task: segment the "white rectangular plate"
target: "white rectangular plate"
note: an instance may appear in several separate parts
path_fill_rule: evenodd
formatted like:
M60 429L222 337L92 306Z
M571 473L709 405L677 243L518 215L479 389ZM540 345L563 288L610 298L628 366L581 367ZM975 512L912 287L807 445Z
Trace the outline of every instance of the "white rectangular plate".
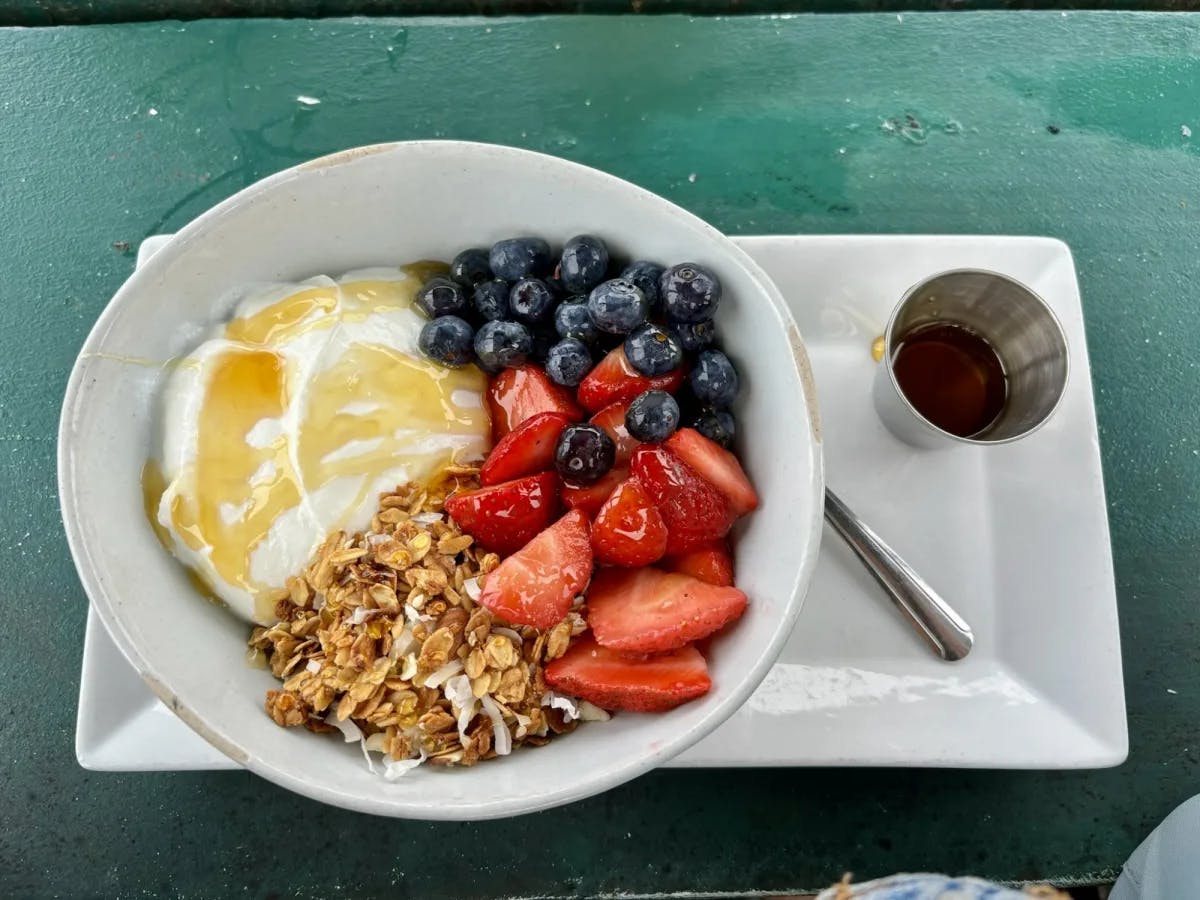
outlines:
M970 657L955 665L938 661L892 608L860 564L827 528L812 586L794 634L762 686L729 722L671 763L678 766L919 766L1011 768L1088 768L1119 764L1128 751L1115 592L1097 434L1080 298L1070 251L1062 242L1046 238L941 236L771 236L736 238L773 278L791 307L809 349L820 396L828 483L962 613L977 634ZM1071 378L1061 407L1043 430L1013 445L921 452L898 441L877 421L870 402L871 346L905 289L928 275L953 268L982 268L1004 273L1029 285L1053 307L1064 325L1071 351ZM117 652L94 613L88 614L75 751L82 766L100 771L237 768L161 705ZM140 263L166 239L153 236L138 250Z

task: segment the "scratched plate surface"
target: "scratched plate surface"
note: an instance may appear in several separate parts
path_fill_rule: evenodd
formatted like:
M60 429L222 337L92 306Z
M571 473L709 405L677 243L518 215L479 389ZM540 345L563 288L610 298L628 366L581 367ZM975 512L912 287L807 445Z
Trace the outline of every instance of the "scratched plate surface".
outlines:
M814 581L798 626L778 662L750 701L722 727L672 762L675 766L891 765L1008 768L1073 768L1112 765L1124 760L1127 744L1115 591L1081 308L1071 255L1063 243L1039 238L858 237L745 237L736 240L764 266L788 300L809 346L820 395L829 482L962 612L977 633L977 645L967 660L950 666L934 658L890 608L862 567L828 528ZM917 451L896 440L877 422L868 397L874 365L869 348L904 289L929 274L962 266L1002 271L1029 284L1055 308L1069 336L1073 374L1061 407L1046 428L1016 445L937 452ZM139 680L90 611L86 635L76 741L77 758L88 768L128 770L235 768L235 764L184 726ZM1089 679L1075 679L1073 660L1054 651L1069 642L1093 661ZM139 263L162 244L158 235L141 244Z

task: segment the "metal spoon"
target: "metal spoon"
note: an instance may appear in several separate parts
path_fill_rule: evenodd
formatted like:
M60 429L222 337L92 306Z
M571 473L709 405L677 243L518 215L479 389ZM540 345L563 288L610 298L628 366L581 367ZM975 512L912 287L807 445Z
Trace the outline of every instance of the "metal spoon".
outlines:
M826 488L824 512L826 519L860 559L900 610L939 655L947 661L960 660L968 655L975 639L969 626L921 577L863 522L830 490Z

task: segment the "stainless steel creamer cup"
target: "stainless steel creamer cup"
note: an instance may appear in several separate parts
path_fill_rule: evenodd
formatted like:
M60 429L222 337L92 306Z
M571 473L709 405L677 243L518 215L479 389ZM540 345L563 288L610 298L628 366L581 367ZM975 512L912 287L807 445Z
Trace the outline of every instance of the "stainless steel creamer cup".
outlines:
M897 437L915 446L934 449L965 444L985 446L1012 442L1033 433L1051 417L1064 395L1069 369L1067 340L1057 317L1045 302L1029 288L1008 277L984 270L960 269L937 274L910 288L894 311L884 332L884 352L873 381L873 399L879 417ZM905 395L896 378L893 364L904 337L930 325L961 325L987 341L998 356L1005 373L1008 396L998 417L980 432L965 438L944 430L922 415Z

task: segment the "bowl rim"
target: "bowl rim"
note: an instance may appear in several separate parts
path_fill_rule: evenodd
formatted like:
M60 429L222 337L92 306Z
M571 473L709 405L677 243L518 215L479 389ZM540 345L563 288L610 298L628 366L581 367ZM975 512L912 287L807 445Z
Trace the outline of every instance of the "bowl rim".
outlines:
M824 470L820 422L811 366L799 330L777 287L753 259L716 228L664 197L602 170L544 153L496 144L448 140L417 140L380 143L349 148L294 165L252 183L208 209L179 229L145 267L133 271L104 307L79 350L68 379L61 409L57 439L57 488L67 543L86 596L119 650L157 697L205 740L253 773L310 799L369 814L425 820L480 820L513 816L548 809L604 792L650 771L702 739L741 707L769 672L796 623L815 568L822 529ZM667 206L673 215L716 240L732 262L744 269L770 304L784 329L806 406L813 465L808 486L814 498L808 533L783 612L755 664L715 707L691 727L659 742L653 751L600 777L541 793L514 795L495 800L434 805L424 798L381 792L370 799L340 791L335 783L310 781L259 757L221 727L189 709L156 674L125 627L114 592L99 576L91 549L80 532L74 461L80 447L72 425L80 401L87 366L102 344L125 298L138 290L148 271L162 266L220 222L225 215L255 201L259 195L309 173L350 164L362 158L379 154L435 153L451 151L512 156L527 161L559 166L608 185L635 199Z

